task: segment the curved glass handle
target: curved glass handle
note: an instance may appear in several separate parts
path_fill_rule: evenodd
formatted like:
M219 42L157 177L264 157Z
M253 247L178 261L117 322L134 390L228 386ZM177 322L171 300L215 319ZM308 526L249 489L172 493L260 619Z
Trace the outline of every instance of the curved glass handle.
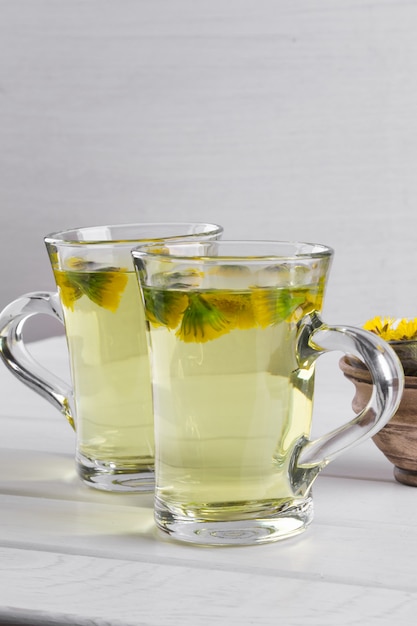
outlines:
M75 429L73 402L73 393L70 386L45 368L33 358L26 348L22 335L23 326L29 317L38 314L45 314L53 317L63 323L62 309L57 293L41 292L32 292L24 295L9 304L0 314L0 357L8 368L18 379L47 400L62 412L72 427Z
M316 314L306 318L298 339L298 358L301 366L308 367L321 354L328 351L339 350L347 354L359 357L369 369L373 382L372 395L367 406L353 419L342 426L319 438L301 444L295 464L298 470L316 469L316 473L338 455L379 431L389 420L397 409L401 399L404 383L403 369L397 356L391 347L374 334L358 328L343 326L326 326Z

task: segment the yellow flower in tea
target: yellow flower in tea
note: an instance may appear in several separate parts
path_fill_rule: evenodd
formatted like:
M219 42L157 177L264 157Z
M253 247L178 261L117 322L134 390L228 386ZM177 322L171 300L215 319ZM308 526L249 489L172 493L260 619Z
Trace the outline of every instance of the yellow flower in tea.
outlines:
M263 328L283 322L298 322L304 315L321 307L322 291L320 285L313 289L304 287L296 289L290 288L253 288L243 291L234 291L215 289L200 291L179 288L175 284L175 288L147 287L143 288L147 320L154 326L163 326L176 331L176 335L184 342L207 342L237 329L245 330L259 327Z
M188 305L188 298L185 292L164 290L159 289L155 290L145 289L143 291L144 295L146 315L149 322L156 326L164 325L171 329L177 328Z
M218 310L230 324L230 329L233 328L247 329L252 328L256 325L256 321L250 293L237 293L222 291L207 292L204 296L205 300Z
M229 332L233 326L222 312L207 300L206 294L190 293L188 296L188 305L184 312L180 327L177 332L177 336L185 342L197 342L202 343L218 337L221 335Z
M61 301L64 307L73 310L74 308L74 302L82 296L82 292L78 285L73 282L69 278L66 273L59 270L55 270L54 273L56 283L59 289Z
M114 272L103 271L92 273L81 273L81 276L84 280L84 292L90 299L100 306L111 311L115 312L119 306L122 294L126 286L128 280L126 271L121 270ZM84 279L87 274L88 280Z
M114 271L112 267L108 269L92 272L68 271L55 270L55 279L60 292L61 299L64 306L73 310L75 301L84 295L99 306L109 310L115 312L119 306L122 294L126 286L128 278L125 269Z
M404 341L417 339L417 318L411 319L398 319L390 317L386 317L382 318L378 316L364 323L363 328L379 336L386 341Z
M304 293L297 294L297 291L286 289L260 289L253 289L252 296L252 300L254 312L257 324L264 328L270 325L279 323L289 318L296 310L301 305L305 302L306 294Z

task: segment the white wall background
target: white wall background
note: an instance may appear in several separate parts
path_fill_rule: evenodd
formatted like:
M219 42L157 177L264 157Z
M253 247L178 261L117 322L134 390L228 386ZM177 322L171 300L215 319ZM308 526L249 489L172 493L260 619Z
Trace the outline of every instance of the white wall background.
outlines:
M331 245L337 250L327 294L326 315L328 322L360 324L373 315L417 316L417 209L417 3L391 0L0 0L0 307L23 292L54 288L42 237L50 231L81 225L138 221L189 220L215 221L224 224L225 236L316 241ZM43 329L33 326L33 337L53 330L47 319Z

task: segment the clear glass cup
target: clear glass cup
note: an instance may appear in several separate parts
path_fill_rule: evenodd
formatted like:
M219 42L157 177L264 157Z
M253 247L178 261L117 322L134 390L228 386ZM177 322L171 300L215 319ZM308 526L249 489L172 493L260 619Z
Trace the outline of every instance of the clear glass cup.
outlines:
M208 545L233 545L269 542L297 534L307 527L313 516L312 485L320 470L339 454L374 434L387 423L399 404L403 386L403 373L399 360L389 345L370 332L346 326L327 326L320 318L332 250L326 246L306 243L215 241L211 242L165 242L164 246L144 245L133 250L147 321L154 405L156 458L155 517L158 528L178 540ZM338 350L362 358L372 373L374 389L370 403L357 417L317 440L310 439L314 390L315 360L325 351Z
M86 227L47 235L45 241L57 286L57 293L34 292L24 295L7 306L0 315L0 356L8 368L24 383L48 400L62 412L76 431L76 465L79 476L89 486L111 491L151 491L154 486L154 448L152 402L143 310L130 250L140 242L179 238L211 240L221 236L222 228L214 224L196 223L143 223L138 224ZM72 385L62 381L34 360L26 349L23 334L24 323L30 316L44 314L57 318L64 324L68 348Z

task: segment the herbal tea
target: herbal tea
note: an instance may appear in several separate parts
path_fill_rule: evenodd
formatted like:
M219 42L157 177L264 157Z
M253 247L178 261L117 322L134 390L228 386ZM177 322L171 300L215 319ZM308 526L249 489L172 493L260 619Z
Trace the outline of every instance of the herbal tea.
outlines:
M54 406L67 420L75 432L75 455L78 475L88 486L112 492L154 492L154 438L152 400L144 311L131 251L136 246L151 243L163 248L165 241L200 241L208 244L220 238L223 228L214 224L187 222L162 222L103 225L71 229L49 234L44 240L57 285L57 291L32 291L12 301L0 314L0 359L19 380ZM44 367L26 347L22 330L27 320L39 314L50 317L62 324L66 335L71 374L70 382Z
M66 264L73 267L70 271L54 270L55 277L63 307L71 364L77 419L79 472L87 475L89 464L105 467L115 465L119 468L149 471L154 462L153 423L150 374L147 353L144 318L135 273L113 268L91 269L91 265L80 259L69 259Z
M300 439L309 435L312 410L314 367L300 371L296 362L295 347L297 323L305 314L322 309L323 281L315 285L287 287L252 288L241 290L143 287L146 313L149 324L152 359L155 421L158 437L156 502L190 517L208 520L240 518L249 506L270 508L288 504L293 495L289 479L289 462L295 446Z
M222 240L211 242L170 242L141 245L132 251L147 319L155 420L155 492L154 513L158 528L179 541L208 545L251 545L291 537L305 530L313 518L312 484L320 472L330 461L386 424L399 404L402 390L402 368L393 350L374 334L348 326L327 326L320 317L332 250L326 246L299 242ZM322 352L337 351L360 357L371 372L374 388L370 402L363 412L318 438L310 439L314 386L314 363Z

